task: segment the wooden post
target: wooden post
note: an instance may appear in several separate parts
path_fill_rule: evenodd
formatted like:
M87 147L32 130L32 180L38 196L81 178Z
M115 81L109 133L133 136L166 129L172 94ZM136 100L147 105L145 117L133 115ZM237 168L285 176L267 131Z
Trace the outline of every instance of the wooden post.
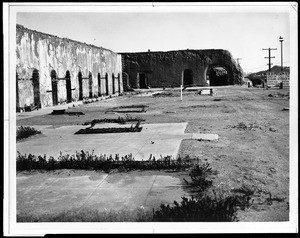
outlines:
M181 94L180 92L181 98L181 102L182 100L182 85L180 85L180 90Z

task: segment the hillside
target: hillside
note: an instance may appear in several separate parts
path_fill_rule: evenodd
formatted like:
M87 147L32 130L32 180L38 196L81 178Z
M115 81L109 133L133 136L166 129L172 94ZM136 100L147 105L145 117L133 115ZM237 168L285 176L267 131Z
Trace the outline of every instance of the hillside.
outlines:
M267 73L268 72L270 71L268 70L265 70L261 71L248 74L246 77L256 76L260 76ZM272 67L271 70L272 73L280 73L281 71L281 66L276 65ZM283 68L283 72L289 73L290 71L290 67L288 66L284 67Z

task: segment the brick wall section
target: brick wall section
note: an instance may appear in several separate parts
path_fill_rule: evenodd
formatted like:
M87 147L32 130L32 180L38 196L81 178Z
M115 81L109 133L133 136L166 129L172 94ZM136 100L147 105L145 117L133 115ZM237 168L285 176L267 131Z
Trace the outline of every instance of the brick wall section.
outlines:
M86 44L68 39L62 38L28 29L20 25L17 25L16 46L16 57L17 55L16 70L19 78L28 79L32 78L33 69L37 69L39 73L41 107L49 106L53 105L52 98L52 88L50 72L55 69L58 78L64 78L68 69L70 73L72 93L72 100L78 100L79 93L78 74L80 70L84 78L88 78L89 72L92 72L93 86L93 95L98 95L98 82L97 77L99 72L101 76L101 89L104 90L100 93L105 95L105 82L104 77L106 72L108 74L109 94L112 94L112 73L117 76L118 74L122 75L121 55L118 54L104 48ZM58 83L58 102L66 102L66 81L61 79ZM83 79L83 97L89 97L89 84L88 79ZM20 105L21 108L24 101L28 102L32 99L27 99L22 97L29 97L29 94L20 94L18 99L23 102ZM27 91L30 91L30 84L21 83L21 87ZM118 89L118 80L115 80L115 88ZM123 90L122 77L121 79L121 93Z

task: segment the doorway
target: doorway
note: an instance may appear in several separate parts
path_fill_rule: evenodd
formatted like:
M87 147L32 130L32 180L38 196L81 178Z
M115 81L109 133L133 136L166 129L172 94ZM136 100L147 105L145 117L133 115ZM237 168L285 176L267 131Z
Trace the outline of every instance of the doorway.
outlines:
M193 84L193 71L189 69L185 69L183 75L183 86L192 86Z
M118 92L121 93L121 89L120 78L120 73L118 73Z
M146 75L145 73L139 73L139 80L140 88L144 89L147 88Z
M112 94L115 94L115 78L113 72L112 75Z
M67 99L67 103L70 103L72 100L71 87L71 83L70 72L68 71L66 71L66 77L65 75L66 83L66 87Z
M106 94L108 97L109 93L108 80L108 75L106 72L105 76L105 80L106 90Z
M97 77L98 79L98 96L101 96L101 76L99 72Z
M57 78L56 71L54 70L51 71L51 75L52 91L52 97L53 105L58 105L58 99L57 84Z
M78 76L79 90L79 100L83 100L83 94L82 79L82 75L81 71L79 71Z
M33 72L32 76L33 82L34 98L34 105L38 107L39 108L41 108L40 93L39 73L37 69L34 69Z
M93 96L93 85L92 74L93 73L89 72L88 81L89 79L89 98L92 98Z

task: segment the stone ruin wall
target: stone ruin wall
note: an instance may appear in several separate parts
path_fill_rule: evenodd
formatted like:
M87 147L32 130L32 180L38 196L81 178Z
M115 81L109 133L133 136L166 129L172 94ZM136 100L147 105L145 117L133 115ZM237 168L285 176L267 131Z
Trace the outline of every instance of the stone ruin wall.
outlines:
M220 66L225 68L228 73L229 80L229 84L240 84L243 76L242 69L237 65L232 56L227 50L216 50L187 50L163 52L152 52L130 53L121 53L125 64L123 69L129 76L129 83L131 87L139 88L139 84L138 73L146 73L148 81L148 86L153 87L179 87L182 83L182 74L185 69L191 69L193 73L194 84L200 86L206 85L206 77L208 70L212 67Z
M70 72L72 95L72 101L77 101L79 98L79 88L78 73L81 71L83 78L88 78L90 72L92 75L92 88L93 96L98 96L98 73L100 73L101 81L100 90L102 95L106 93L105 76L107 72L108 78L108 83L109 95L112 95L112 73L115 77L115 89L117 93L119 88L117 76L120 75L120 93L123 92L122 73L121 55L106 49L67 39L54 36L28 29L20 25L17 25L16 38L16 69L18 82L17 87L19 93L17 96L18 101L17 106L21 107L28 106L34 101L32 76L35 69L39 71L39 82L41 107L53 106L52 96L51 71L55 69L57 78L65 78L67 70ZM67 94L66 89L66 80L59 80L57 84L57 90L58 102L62 103L66 101ZM89 79L83 79L82 85L83 97L89 97Z

